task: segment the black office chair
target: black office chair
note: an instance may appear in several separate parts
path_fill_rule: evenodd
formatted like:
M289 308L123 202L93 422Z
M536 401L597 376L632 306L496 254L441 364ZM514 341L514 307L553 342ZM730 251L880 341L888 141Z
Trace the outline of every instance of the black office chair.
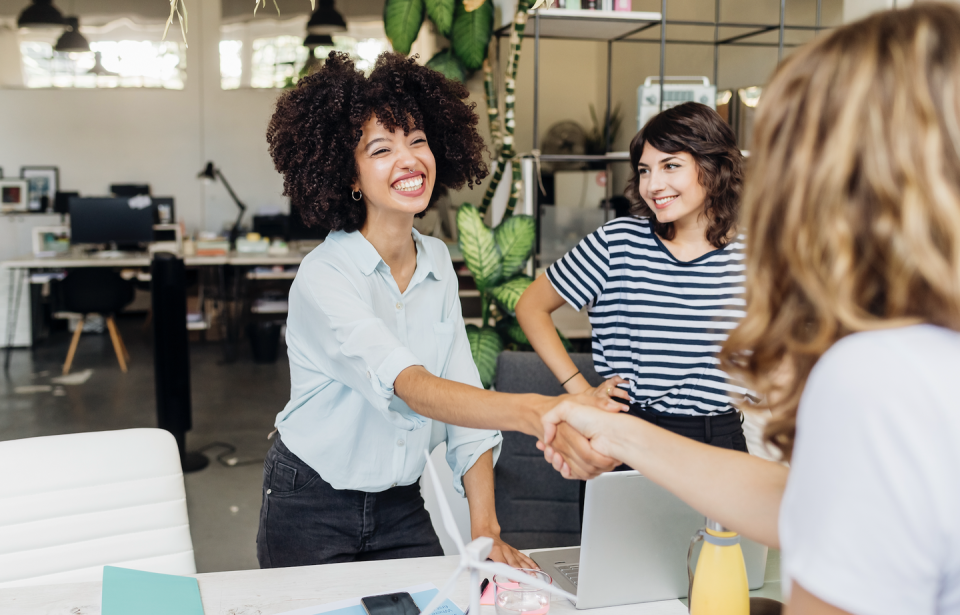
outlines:
M545 461L542 453L536 447L536 438L522 433L504 431L500 456L495 468L495 494L496 510L503 540L517 548L524 549L576 546L580 544L579 481L566 480ZM497 391L511 393L534 393L553 396L563 394L564 390L550 371L536 353L506 351L499 355L495 387ZM594 387L603 381L593 368L592 354L574 353L570 356L582 374Z
M108 268L87 268L71 270L61 284L63 303L65 311L79 313L81 317L73 336L62 372L65 375L69 373L86 318L95 313L104 316L120 368L125 374L130 356L116 327L114 315L132 302L134 298L134 288L132 283L122 278L119 273Z

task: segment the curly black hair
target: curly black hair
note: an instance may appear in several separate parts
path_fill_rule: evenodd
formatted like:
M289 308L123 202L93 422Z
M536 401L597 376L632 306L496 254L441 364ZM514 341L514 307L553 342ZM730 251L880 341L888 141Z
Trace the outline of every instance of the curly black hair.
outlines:
M699 180L707 193L705 209L710 221L705 236L714 247L721 248L729 244L731 232L738 226L743 182L743 159L732 128L711 107L695 102L687 102L663 111L652 118L633 139L629 148L633 175L628 181L626 194L634 204L632 214L651 218L655 233L670 241L676 236L673 223L660 223L652 210L639 193L639 162L645 142L665 153L688 152L698 164Z
M267 131L269 150L277 170L284 175L284 192L307 226L316 226L326 230L358 231L367 219L364 202L353 201L350 195L357 176L355 150L361 137L361 127L373 114L388 130L423 130L436 161L436 185L459 190L465 184L472 188L489 173L484 161L485 145L477 130L476 104L464 102L469 95L465 86L400 54L387 52L380 55L369 78L360 72L345 53L331 52L322 68L299 81L296 87L280 95Z

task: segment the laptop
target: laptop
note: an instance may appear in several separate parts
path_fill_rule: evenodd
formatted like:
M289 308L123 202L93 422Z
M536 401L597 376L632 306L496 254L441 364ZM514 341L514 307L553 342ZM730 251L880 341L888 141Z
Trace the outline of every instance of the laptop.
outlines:
M560 587L577 596L576 608L585 609L684 598L688 592L686 558L692 536L705 526L705 518L675 496L636 471L605 473L587 483L581 547L533 552L530 556ZM747 570L749 588L754 589L763 586L767 548L742 538L741 543ZM692 559L694 566L699 552L698 547Z

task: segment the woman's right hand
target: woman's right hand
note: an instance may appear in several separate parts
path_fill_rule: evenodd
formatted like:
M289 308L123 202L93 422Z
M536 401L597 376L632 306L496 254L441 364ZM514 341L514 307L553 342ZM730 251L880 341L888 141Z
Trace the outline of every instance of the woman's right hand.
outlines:
M615 413L570 401L564 401L542 417L545 439L536 446L544 452L545 459L566 478L573 478L574 474L564 457L551 446L560 424L566 423L588 440L592 449L597 453L610 459L617 459L616 446L611 437L615 436L617 417Z

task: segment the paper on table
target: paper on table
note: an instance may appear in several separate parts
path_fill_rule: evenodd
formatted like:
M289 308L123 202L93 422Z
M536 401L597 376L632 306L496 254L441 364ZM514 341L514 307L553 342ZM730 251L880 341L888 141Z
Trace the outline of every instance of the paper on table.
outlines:
M661 601L599 608L589 610L593 615L688 615L688 609L678 599ZM491 582L481 596L480 605L495 605L495 585Z
M279 614L280 615L315 615L336 613L338 615L367 615L358 597L331 603L301 608ZM421 610L426 607L439 590L434 584L428 583L396 590L380 592L376 595L403 592L409 592ZM434 612L438 615L463 615L462 611L449 598Z
M195 578L147 572L110 566L104 566L103 574L101 615L129 615L135 613L139 615L203 615L203 609L197 580Z

